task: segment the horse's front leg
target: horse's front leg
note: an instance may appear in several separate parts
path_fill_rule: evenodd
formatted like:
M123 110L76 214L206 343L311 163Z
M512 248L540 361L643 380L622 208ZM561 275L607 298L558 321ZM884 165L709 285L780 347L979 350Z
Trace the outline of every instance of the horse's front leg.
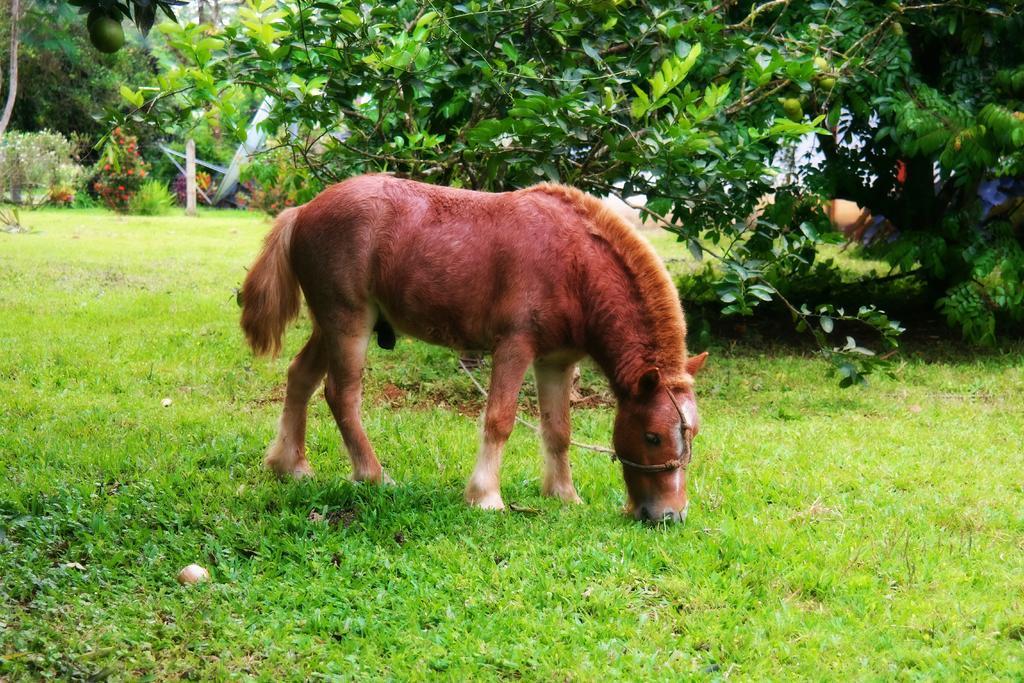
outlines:
M541 433L545 464L545 469L541 494L572 503L582 502L573 484L568 454L571 430L570 415L570 397L576 363L552 362L540 359L534 363L541 417Z
M500 491L500 472L503 450L515 423L518 396L528 367L534 358L531 345L523 339L511 339L503 342L495 351L488 399L483 418L481 440L475 468L468 482L465 493L467 502L479 508L501 510L504 506Z

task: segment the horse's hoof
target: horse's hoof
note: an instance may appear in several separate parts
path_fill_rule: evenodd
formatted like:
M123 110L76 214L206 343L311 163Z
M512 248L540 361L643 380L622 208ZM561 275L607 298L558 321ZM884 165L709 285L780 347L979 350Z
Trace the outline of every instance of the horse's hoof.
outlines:
M363 483L386 486L397 486L396 482L382 469L378 473L363 475L353 473L351 477L352 482Z
M542 491L542 495L559 500L564 503L571 504L581 504L584 502L573 487L568 489L562 489Z
M472 506L485 510L494 510L501 511L506 508L501 497L500 492L496 491L474 494L467 491L466 496L467 503Z
M540 489L543 496L557 499L565 503L574 504L582 504L583 500L579 496L575 488L571 482L567 484L558 484L545 482Z
M313 470L307 461L304 460L299 463L288 473L293 479L300 480L308 478L312 478L314 474Z
M314 472L306 459L304 458L293 463L286 464L270 456L264 459L264 465L280 479L292 479L299 480L313 477Z

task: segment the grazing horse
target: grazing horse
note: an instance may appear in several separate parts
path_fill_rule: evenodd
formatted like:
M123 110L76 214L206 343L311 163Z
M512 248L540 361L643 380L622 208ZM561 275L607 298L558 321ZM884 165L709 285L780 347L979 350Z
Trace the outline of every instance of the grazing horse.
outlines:
M308 204L282 212L243 285L242 327L254 352L277 354L286 325L297 315L303 293L313 318L313 334L289 367L285 402L276 438L269 448L264 463L279 475L301 477L312 473L305 454L306 411L310 397L326 374L325 395L352 461L354 480L388 482L360 420L361 380L368 345L375 329L380 343L393 342L393 329L431 343L463 350L482 350L493 354L493 366L476 465L464 492L468 503L487 509L503 509L498 477L503 449L514 425L518 396L526 371L532 363L538 387L545 470L541 492L568 502L579 502L567 458L570 441L569 398L575 363L589 354L605 372L618 402L613 436L616 458L621 462L629 499L627 511L638 519L683 521L688 507L684 475L699 423L692 383L707 354L687 358L684 314L668 273L650 245L598 199L570 187L546 183L515 192L487 193L435 186L383 175L364 175L329 187Z

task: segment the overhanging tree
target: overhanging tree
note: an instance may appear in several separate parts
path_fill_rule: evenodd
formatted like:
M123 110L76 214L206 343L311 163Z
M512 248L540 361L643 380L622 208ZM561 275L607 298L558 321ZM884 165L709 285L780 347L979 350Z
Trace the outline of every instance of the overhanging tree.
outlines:
M1016 212L1024 195L1024 58L1024 17L1011 3L894 3L874 28L880 56L873 67L855 74L847 83L846 114L836 136L819 137L826 158L819 171L807 175L807 183L825 195L850 197L888 221L883 230L873 230L865 236L866 248L890 261L894 271L923 279L930 297L967 338L982 343L995 342L998 321L1024 320L1024 232Z
M646 193L648 211L676 232L697 259L709 254L716 259L717 291L728 313L750 313L760 302L781 298L780 283L811 270L818 244L831 240L823 212L802 184L780 184L770 165L777 152L810 132L824 133L847 113L878 110L885 85L869 90L864 80L907 67L905 38L894 29L910 11L937 18L979 14L992 24L1011 20L976 2L937 2L917 7L852 0L828 3L691 3L683 7L642 2L553 2L524 0L502 4L401 2L369 8L354 2L279 2L252 0L239 11L238 23L216 32L205 26L160 26L189 62L162 74L160 93L128 92L133 108L127 117L150 120L181 111L204 111L241 139L250 112L238 106L254 94L272 97L274 106L263 126L324 184L362 171L385 170L434 182L493 190L511 189L549 178L599 192ZM849 385L871 370L873 359L852 339L833 346L825 336L834 333L836 319L861 320L876 329L892 345L900 327L870 305L849 313L825 305L811 309L783 299L799 323L814 333ZM755 222L746 220L769 192L776 197Z

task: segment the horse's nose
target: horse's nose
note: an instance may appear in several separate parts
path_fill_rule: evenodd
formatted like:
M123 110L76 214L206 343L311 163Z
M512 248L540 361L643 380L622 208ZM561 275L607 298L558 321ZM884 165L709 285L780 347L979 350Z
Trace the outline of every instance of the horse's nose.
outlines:
M685 522L688 511L688 504L681 509L677 510L670 508L662 508L658 505L646 504L639 506L634 517L639 520L654 524L662 523L675 522L680 523Z

